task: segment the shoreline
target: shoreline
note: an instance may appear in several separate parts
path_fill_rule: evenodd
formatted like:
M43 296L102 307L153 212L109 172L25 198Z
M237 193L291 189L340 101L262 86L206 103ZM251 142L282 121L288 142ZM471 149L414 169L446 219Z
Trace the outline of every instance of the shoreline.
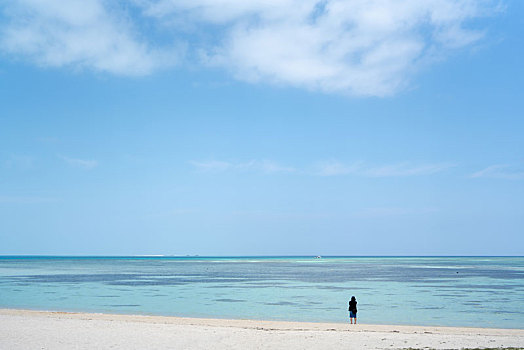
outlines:
M177 322L188 322L192 324L205 324L212 325L216 323L221 323L221 325L234 326L238 324L249 324L254 323L280 325L283 327L293 325L311 325L313 329L315 325L321 325L334 327L336 329L350 325L348 317L347 322L325 321L316 321L312 320L308 321L268 319L215 317L182 316L167 314L120 312L106 311L100 311L56 309L20 308L0 307L0 315L13 313L30 314L52 314L75 317L85 315L105 317L125 318L126 317L134 318L177 320ZM390 324L360 323L359 321L358 325L376 329L385 328L398 327L432 329L451 330L456 329L471 330L520 331L524 331L524 328L485 327L453 325L439 325L409 324Z
M348 322L336 322L294 321L272 320L218 318L176 316L166 315L115 313L75 311L51 310L23 309L15 308L0 308L0 315L47 316L58 316L71 319L87 319L92 320L96 319L105 320L110 319L126 321L136 321L148 323L154 323L159 322L175 324L209 326L231 327L261 329L265 329L269 326L271 329L294 330L320 330L328 328L331 330L348 330L347 327L353 326ZM524 333L524 329L512 328L477 327L459 326L447 326L392 324L374 324L358 323L359 331L386 331L392 329L406 330L410 331L414 330L425 331L431 330L437 332L443 332L447 334L457 331L465 331L478 332L482 334L496 334L507 331L511 332Z
M332 349L403 349L428 347L432 349L491 348L524 348L524 329L510 329L488 328L359 324L274 321L267 321L236 319L191 318L181 317L70 312L56 311L44 311L13 309L0 309L0 348L19 349L65 349L73 347L78 349L105 348L112 347L126 349L155 348L220 349L242 348L273 349L283 348L302 349L325 347Z

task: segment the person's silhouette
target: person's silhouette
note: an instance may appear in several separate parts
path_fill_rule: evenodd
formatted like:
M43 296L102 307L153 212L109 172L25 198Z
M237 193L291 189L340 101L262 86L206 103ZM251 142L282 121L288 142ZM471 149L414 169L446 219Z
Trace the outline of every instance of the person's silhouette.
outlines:
M357 302L355 296L352 296L350 301L349 302L349 308L348 308L351 325L352 324L354 319L354 323L357 324Z

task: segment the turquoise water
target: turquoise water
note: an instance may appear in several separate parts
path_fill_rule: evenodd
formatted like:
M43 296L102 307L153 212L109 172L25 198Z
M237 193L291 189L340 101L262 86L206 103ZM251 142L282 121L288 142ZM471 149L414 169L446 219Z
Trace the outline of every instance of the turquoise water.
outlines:
M347 301L353 294L358 299L358 320L363 323L493 327L502 328L524 328L524 257L326 257L319 259L308 257L62 257L5 257L0 257L0 307L51 310L170 315L194 317L239 318L277 320L347 322Z

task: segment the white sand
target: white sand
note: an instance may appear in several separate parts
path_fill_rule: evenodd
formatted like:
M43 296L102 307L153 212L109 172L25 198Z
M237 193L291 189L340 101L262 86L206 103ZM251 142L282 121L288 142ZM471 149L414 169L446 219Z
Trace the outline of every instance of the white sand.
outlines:
M188 349L389 349L420 348L445 349L515 347L524 349L524 330L476 328L408 326L331 324L325 323L283 322L240 320L200 319L168 317L28 311L22 310L0 309L0 349Z

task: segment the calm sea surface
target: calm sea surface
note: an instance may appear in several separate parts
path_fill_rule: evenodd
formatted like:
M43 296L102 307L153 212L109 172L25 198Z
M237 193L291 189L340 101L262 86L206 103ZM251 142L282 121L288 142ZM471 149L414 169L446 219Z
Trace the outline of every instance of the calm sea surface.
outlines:
M308 257L84 257L0 257L0 308L8 308L186 316L193 317L236 318L279 320L347 322L347 301L353 294L358 299L358 320L363 323L494 327L505 328L524 328L524 257L326 257L319 259Z

